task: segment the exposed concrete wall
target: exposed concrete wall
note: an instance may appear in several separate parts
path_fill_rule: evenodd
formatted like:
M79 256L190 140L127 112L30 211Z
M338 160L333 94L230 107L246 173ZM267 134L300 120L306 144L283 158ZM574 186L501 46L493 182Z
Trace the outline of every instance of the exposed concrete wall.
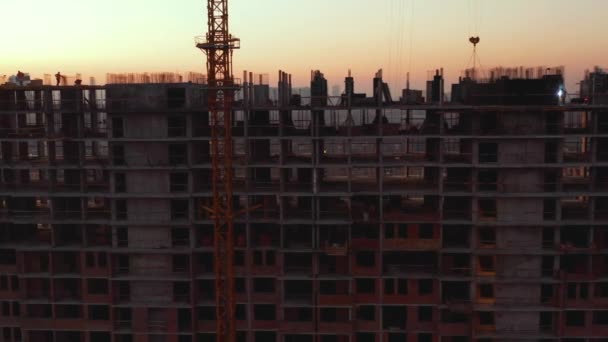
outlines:
M497 276L507 278L513 278L517 279L526 278L537 278L541 277L541 272L542 258L539 256L504 255L497 258Z
M130 274L135 275L152 275L171 274L171 261L168 255L154 254L143 254L141 255L131 255L130 260Z
M165 227L147 227L133 226L129 228L129 237L128 246L134 248L171 248L171 241L170 230Z
M506 227L502 228L498 228L496 236L497 249L540 249L542 246L542 232L540 228L536 227Z
M156 193L163 194L169 192L169 180L166 172L156 171L147 171L145 172L129 172L126 174L127 188L128 192L132 194L145 193Z
M497 332L518 332L516 331L524 332L539 331L539 316L538 312L500 312L496 314L495 320ZM517 340L520 341L537 341L535 338L530 340Z
M170 217L170 204L168 200L156 199L129 199L127 205L128 213L128 217L130 220L149 221L168 221Z
M127 115L123 116L125 134L125 138L165 138L168 134L167 115L158 115L150 114L148 115Z
M517 113L515 114L508 113L504 114L500 114L499 121L503 129L508 132L517 132L517 134L533 134L538 132L544 129L544 116L540 113Z
M172 290L170 282L131 282L131 299L133 302L150 303L150 302L157 303L170 303L172 300Z
M125 158L128 166L159 166L168 165L168 145L165 143L129 143L124 145L125 147Z
M531 305L540 305L540 286L536 284L505 284L497 283L495 286L495 295L496 303L500 305L510 306Z
M499 198L496 203L497 215L497 220L501 222L538 222L542 221L543 215L543 199L527 198L524 199L520 198Z
M520 163L542 163L544 160L544 148L545 144L544 141L532 140L519 140L517 141L501 141L498 146L498 162L501 163L515 164Z
M544 176L542 172L538 170L519 169L515 170L511 170L499 172L498 177L498 187L500 192L541 192L545 189L543 188Z

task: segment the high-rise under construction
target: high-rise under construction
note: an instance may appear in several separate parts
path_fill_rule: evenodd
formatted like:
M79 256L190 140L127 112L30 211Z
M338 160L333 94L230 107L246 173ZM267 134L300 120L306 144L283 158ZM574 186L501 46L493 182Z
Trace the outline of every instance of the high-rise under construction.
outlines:
M275 98L265 79L246 73L233 106L232 140L235 287L237 340L254 342L603 341L608 335L608 182L608 153L601 148L608 143L608 76L599 68L585 76L578 99L566 97L561 69L493 69L484 80L467 73L446 93L441 69L431 74L425 92L405 89L401 100L393 99L380 71L374 79L372 96L355 92L355 80L348 75L342 96L329 97L327 81L320 71L311 72L310 97L292 93L290 74L279 72ZM106 86L9 84L0 86L0 322L2 342L214 342L216 312L214 270L214 226L212 214L211 120L207 108L207 92L205 83L132 83L116 74Z

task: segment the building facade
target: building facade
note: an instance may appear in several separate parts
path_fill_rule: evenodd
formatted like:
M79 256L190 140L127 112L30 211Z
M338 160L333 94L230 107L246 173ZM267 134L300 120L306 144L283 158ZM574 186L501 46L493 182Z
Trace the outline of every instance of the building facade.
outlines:
M601 147L608 142L608 106L584 104L562 104L556 95L561 75L528 80L492 79L485 83L464 79L452 91L452 103L412 105L349 106L325 100L327 85L319 71L311 76L312 101L279 96L279 103L259 101L251 84L244 84L245 96L236 105L234 128L234 207L243 214L235 222L237 325L239 341L323 342L470 341L602 341L608 334L608 154ZM213 222L204 207L211 205L210 129L203 85L177 84L114 84L101 87L0 87L0 222L0 323L3 341L60 342L185 342L214 340ZM434 93L443 94L443 79L440 74L429 84ZM278 95L290 93L282 81Z

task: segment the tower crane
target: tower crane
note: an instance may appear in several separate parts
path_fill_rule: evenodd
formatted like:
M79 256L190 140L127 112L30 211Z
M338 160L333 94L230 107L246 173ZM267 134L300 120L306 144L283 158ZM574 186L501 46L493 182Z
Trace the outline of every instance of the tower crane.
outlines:
M207 55L207 75L208 79L207 100L211 131L210 150L212 165L212 188L213 196L212 207L203 209L208 211L214 222L214 261L216 308L216 341L221 342L234 342L236 333L235 306L234 292L235 288L234 271L234 219L232 183L233 179L232 156L233 148L232 133L234 92L239 88L233 79L232 60L233 50L240 48L240 40L229 33L228 0L207 0L208 30L205 36L196 37L196 46Z

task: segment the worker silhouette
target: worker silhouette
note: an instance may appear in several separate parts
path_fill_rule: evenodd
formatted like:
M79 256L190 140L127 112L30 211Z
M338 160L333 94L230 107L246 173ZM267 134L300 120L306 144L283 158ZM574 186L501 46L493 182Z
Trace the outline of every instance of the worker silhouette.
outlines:
M55 75L56 81L57 82L56 85L59 86L61 81L61 77L62 77L60 73L61 72L57 72Z

